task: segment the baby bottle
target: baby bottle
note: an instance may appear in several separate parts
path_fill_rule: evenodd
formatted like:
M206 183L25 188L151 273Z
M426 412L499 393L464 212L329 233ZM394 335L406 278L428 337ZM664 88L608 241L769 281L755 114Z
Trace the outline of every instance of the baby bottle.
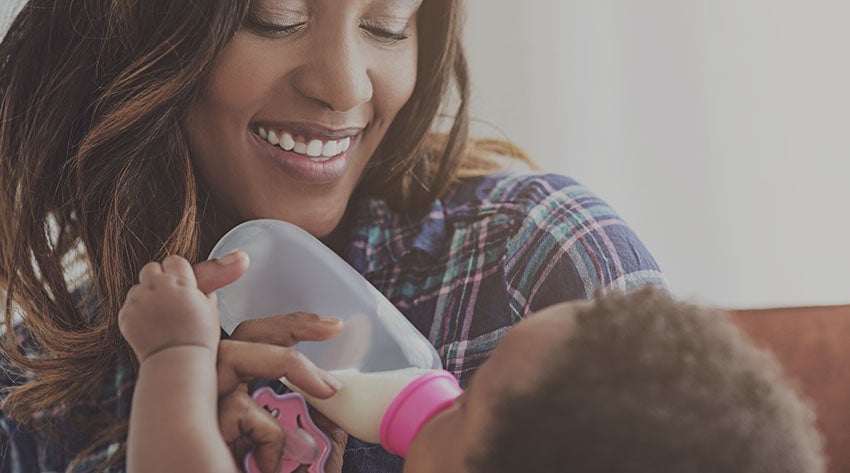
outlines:
M353 268L313 236L296 226L281 221L265 219L246 222L229 231L213 249L210 258L218 258L239 249L247 253L250 259L249 269L239 280L217 291L222 328L230 334L241 321L297 312L308 312L344 319L344 330L336 338L319 342L301 342L294 347L320 368L329 372L344 384L332 398L319 400L302 393L313 406L351 435L371 443L379 443L392 453L404 456L418 431L436 414L450 406L461 390L455 378L442 369L439 357L432 345L387 299ZM282 382L295 391L302 392L283 377Z

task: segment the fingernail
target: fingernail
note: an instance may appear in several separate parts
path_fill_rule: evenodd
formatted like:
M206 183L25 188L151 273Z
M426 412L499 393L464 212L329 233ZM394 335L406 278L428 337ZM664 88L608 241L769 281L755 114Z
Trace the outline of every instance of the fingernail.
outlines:
M310 464L317 460L321 452L320 446L315 438L302 428L296 428L292 429L285 429L285 440L283 454L284 458L303 464Z
M320 376L325 383L336 392L344 386L341 381L329 373L324 371L320 371Z
M219 263L225 265L229 265L233 264L237 262L241 259L239 254L240 250L237 249L229 254L217 259Z

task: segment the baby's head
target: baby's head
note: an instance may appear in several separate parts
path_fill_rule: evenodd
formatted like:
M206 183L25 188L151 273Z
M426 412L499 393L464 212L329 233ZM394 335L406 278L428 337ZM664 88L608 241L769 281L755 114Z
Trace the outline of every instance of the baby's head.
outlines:
M435 417L417 436L407 456L404 473L580 472L584 473L651 472L824 472L820 436L814 426L814 415L786 382L776 361L752 345L722 312L675 301L659 289L645 289L629 294L599 294L595 302L572 302L546 308L511 329L473 378L468 389L451 408Z

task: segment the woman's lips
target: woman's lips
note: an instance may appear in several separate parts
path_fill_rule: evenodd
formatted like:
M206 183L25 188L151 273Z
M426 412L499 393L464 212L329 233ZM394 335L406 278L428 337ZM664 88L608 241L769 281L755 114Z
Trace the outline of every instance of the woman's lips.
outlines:
M317 185L334 183L343 177L350 163L355 147L359 142L360 134L351 138L351 143L345 151L323 162L317 162L304 155L282 149L278 146L273 145L258 135L253 130L249 129L249 134L261 153L271 160L274 164L291 178L307 183Z

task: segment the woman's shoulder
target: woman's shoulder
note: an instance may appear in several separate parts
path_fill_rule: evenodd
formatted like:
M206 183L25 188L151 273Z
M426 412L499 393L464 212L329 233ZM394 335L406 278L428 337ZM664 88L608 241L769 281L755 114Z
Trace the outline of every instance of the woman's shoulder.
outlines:
M602 199L571 177L551 173L504 173L484 176L459 185L446 207L469 205L474 207L498 209L499 215L505 216L500 225L488 225L494 232L503 234L504 270L510 283L518 285L520 293L532 295L537 291L547 292L546 285L538 282L550 279L545 275L556 275L549 294L541 294L538 300L553 303L563 298L565 287L581 290L570 297L590 298L595 287L609 287L626 289L647 284L665 285L658 266L648 250L631 227ZM473 204L461 204L465 200Z
M475 230L491 242L487 245L493 247L495 239L499 239L509 262L515 254L544 251L550 255L567 252L576 257L584 253L586 259L605 260L618 255L638 255L637 267L645 266L656 267L655 262L632 229L607 203L573 178L554 173L527 172L492 174L464 180L458 183L442 201L446 220L457 231ZM463 241L469 238L454 238Z
M134 385L135 373L128 361L121 357L104 358L102 363L107 363L109 368L105 373L91 399L82 400L78 404L58 406L39 413L37 417L43 417L47 422L54 416L62 417L71 410L80 409L84 411L95 408L95 399L102 400L101 407L118 414L128 412L130 399ZM47 359L56 356L43 349L41 343L27 326L24 320L19 320L11 327L13 344L0 350L0 404L15 389L29 384L37 379L32 372L20 366L9 356L6 350L16 350L29 361ZM92 290L92 284L88 281L83 281L74 287L71 294L74 301L86 315L91 315L97 306L96 298ZM7 336L5 326L3 336Z
M0 471L65 471L68 463L84 447L94 441L97 432L91 429L96 424L80 423L81 419L95 419L105 417L111 419L128 419L134 384L134 374L131 367L123 362L110 363L110 370L99 383L93 396L88 396L69 405L62 404L34 412L27 423L21 423L6 410L0 408ZM0 349L0 406L12 391L34 381L33 374L15 364ZM83 459L74 471L93 471L116 452L117 444L102 447ZM28 358L40 358L45 356L23 325L19 324L14 327L18 345ZM106 471L122 471L110 468Z
M491 209L525 219L534 208L558 208L570 212L578 211L587 206L609 207L585 187L572 178L561 174L540 172L503 172L459 180L446 195L443 204L450 213L455 210L467 213L476 208L482 210L479 215L487 214L486 209Z
M6 343L13 342L8 348L17 350L27 358L38 359L45 356L34 336L23 319L16 319L11 327L4 325L0 328L0 336L5 337ZM32 380L33 376L12 362L4 349L0 349L0 397L11 388L25 384ZM92 301L93 297L91 293L92 284L88 281L82 281L70 291L73 302L87 314L91 313L95 305Z

